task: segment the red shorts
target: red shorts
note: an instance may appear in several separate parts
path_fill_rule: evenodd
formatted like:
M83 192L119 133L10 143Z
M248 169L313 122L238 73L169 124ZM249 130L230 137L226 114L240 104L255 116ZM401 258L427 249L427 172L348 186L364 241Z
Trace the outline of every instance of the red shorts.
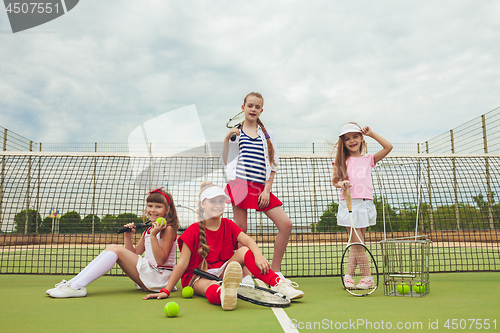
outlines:
M282 205L282 203L274 194L270 193L270 201L267 207L260 209L258 202L259 195L263 192L265 185L258 183L244 180L236 178L235 180L230 180L225 189L225 193L231 198L231 203L238 207L242 209L255 209L258 211L267 211L271 209Z

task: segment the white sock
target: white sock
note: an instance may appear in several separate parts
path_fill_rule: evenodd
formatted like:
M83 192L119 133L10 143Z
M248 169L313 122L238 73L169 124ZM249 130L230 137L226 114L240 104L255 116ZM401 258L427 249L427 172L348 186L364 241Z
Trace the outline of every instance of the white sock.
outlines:
M71 283L75 281L84 274L85 274L85 272L97 262L99 261L101 257L105 254L106 251L104 250L95 258L79 273L74 277L70 280L66 282Z
M118 259L118 257L115 252L109 251L104 251L103 256L97 256L101 258L85 271L85 269L72 280L71 284L71 288L75 289L79 289L86 286L98 278L102 276L108 272L114 265Z

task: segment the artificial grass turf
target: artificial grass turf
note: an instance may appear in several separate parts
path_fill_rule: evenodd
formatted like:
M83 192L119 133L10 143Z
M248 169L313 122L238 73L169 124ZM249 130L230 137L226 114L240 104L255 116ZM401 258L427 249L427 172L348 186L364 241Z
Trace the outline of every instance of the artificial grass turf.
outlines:
M239 301L235 311L223 311L220 307L209 304L206 299L196 296L190 299L183 299L180 291L174 292L168 300L141 300L146 293L134 289L133 284L127 277L102 277L88 286L88 297L56 300L45 295L45 291L66 276L30 275L14 275L2 274L0 278L0 320L2 332L128 332L168 330L187 332L201 331L206 332L278 332L282 330L271 309ZM352 323L356 322L356 331L373 331L390 322L394 330L398 323L421 323L421 327L413 327L410 331L449 331L444 326L447 319L490 319L490 331L495 331L492 320L497 319L496 331L500 330L500 319L498 308L500 272L481 272L477 273L450 273L430 274L431 290L429 295L419 298L384 296L382 284L373 295L365 297L355 297L342 290L340 277L298 278L294 279L305 293L305 298L294 302L285 311L292 322L301 328L299 332L335 330L335 325L350 323L349 330L353 329ZM179 317L167 318L163 312L163 306L169 301L176 301L180 306ZM438 321L438 330L429 329L429 324ZM472 321L467 321L467 331L477 331L468 327Z

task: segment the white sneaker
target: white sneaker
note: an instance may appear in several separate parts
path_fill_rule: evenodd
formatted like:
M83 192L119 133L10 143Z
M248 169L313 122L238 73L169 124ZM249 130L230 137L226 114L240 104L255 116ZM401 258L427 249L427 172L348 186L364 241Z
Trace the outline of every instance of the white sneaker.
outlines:
M280 278L280 279L284 281L291 286L295 288L298 288L299 286L299 284L295 282L290 280L290 279L285 278L281 272L275 272Z
M251 286L255 286L254 280L253 279L251 275L248 275L246 276L242 279L241 284L249 285Z
M50 296L56 298L61 298L80 297L84 297L87 295L86 288L87 287L83 287L79 289L75 289L71 288L70 283L65 283L58 288L54 288L50 293Z
M344 280L344 287L347 289L354 289L355 287L355 282L353 278L351 277L345 276L343 282Z
M285 282L284 280L280 280L280 282L275 286L270 288L274 291L282 294L288 297L290 300L302 298L305 294L301 291L296 289L290 285Z
M49 295L52 291L61 287L65 284L67 283L67 281L63 279L62 281L55 285L55 288L50 289L46 290L46 294Z
M237 289L242 279L242 270L241 265L237 262L232 261L228 264L225 270L222 283L221 290L221 305L224 310L232 310L236 307L237 299Z
M373 278L369 277L365 277L359 281L361 282L355 287L358 289L369 289L374 288L374 282Z

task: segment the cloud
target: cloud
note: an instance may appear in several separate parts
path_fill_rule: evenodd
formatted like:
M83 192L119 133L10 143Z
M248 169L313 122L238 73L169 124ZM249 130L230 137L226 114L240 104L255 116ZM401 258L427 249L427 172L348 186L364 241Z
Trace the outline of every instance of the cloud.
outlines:
M353 121L369 125L394 142L421 142L442 133L498 106L499 77L498 60L500 56L498 4L494 2L437 2L361 1L348 3L325 1L288 1L243 3L226 1L152 1L147 4L125 0L119 2L81 2L67 15L34 29L34 33L0 34L0 91L1 125L38 142L126 142L129 133L146 120L184 106L196 104L208 142L221 140L226 133L225 122L238 111L245 95L252 90L261 92L265 99L263 121L275 134L278 142L322 142L333 137L343 123ZM0 30L5 30L6 15L0 14Z

